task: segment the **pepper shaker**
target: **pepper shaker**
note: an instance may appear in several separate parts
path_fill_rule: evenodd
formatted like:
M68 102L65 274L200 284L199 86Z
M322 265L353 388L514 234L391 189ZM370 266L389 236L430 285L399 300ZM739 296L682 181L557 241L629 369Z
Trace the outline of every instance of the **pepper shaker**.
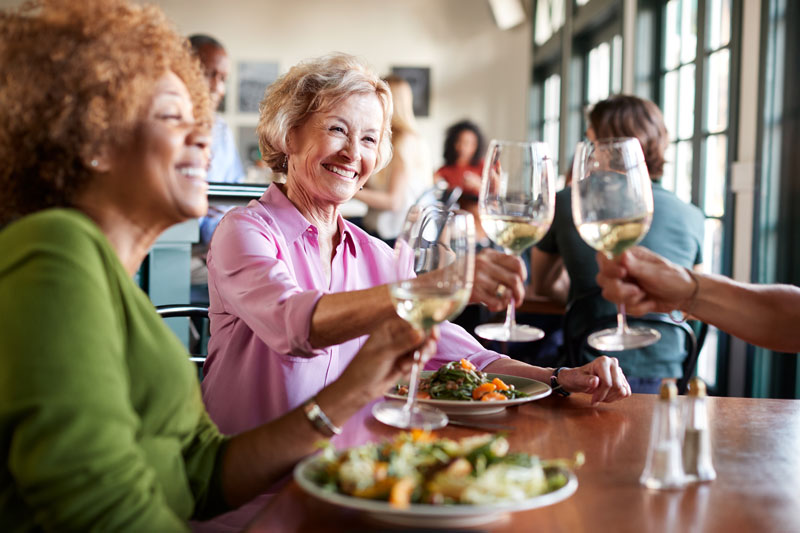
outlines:
M673 380L663 380L660 387L659 398L652 421L651 438L645 468L640 478L640 483L651 489L675 489L682 488L686 483L682 459L680 413L677 397L677 388Z
M683 439L683 463L685 472L691 481L708 481L716 479L716 474L712 461L710 431L706 401L707 391L705 382L700 377L695 377L690 380L688 387L688 395L686 400L685 427Z

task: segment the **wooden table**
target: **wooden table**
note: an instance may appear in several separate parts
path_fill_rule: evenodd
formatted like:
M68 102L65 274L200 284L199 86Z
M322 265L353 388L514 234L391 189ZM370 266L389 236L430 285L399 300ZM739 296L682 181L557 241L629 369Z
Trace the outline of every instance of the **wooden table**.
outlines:
M576 451L584 451L587 463L577 472L580 487L572 497L550 507L515 513L482 529L499 532L545 531L686 532L731 532L800 531L800 400L709 398L714 462L719 477L713 482L694 485L679 491L652 491L637 483L645 462L655 395L636 395L624 401L592 408L583 394L566 398L549 398L515 408L492 420L512 424L516 429L508 435L513 450L521 450L547 458L572 456ZM376 525L358 514L312 499L292 481L263 508L249 530L254 532L347 531L402 531L396 527ZM336 445L346 446L391 436L395 431L362 414L350 420ZM455 439L478 432L471 429L448 427L438 433Z

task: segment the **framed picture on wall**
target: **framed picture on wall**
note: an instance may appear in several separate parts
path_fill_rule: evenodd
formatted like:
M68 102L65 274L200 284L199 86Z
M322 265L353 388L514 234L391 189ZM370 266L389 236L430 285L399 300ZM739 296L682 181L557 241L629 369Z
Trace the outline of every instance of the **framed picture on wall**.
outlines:
M392 73L405 79L411 87L413 95L413 105L414 115L418 117L425 117L429 116L430 89L430 67L392 67Z
M239 103L239 112L246 113L258 113L258 107L260 102L263 98L266 88L278 78L278 64L273 62L240 62L238 65L238 73L239 89L238 93Z

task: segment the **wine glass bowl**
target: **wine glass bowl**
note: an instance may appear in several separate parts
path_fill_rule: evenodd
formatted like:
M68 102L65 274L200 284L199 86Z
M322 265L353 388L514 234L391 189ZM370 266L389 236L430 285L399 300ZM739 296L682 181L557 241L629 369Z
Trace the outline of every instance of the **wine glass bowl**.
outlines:
M440 205L414 206L409 210L403 231L396 241L394 250L397 281L388 287L398 316L428 334L435 325L459 315L468 302L472 289L474 274L475 231L473 216L465 211L450 211ZM446 414L434 408L417 405L416 398L420 354L418 350L414 355L407 400L404 404L388 401L375 404L372 411L377 420L393 427L435 429L445 426L448 421Z
M555 213L555 166L547 144L535 142L515 142L492 140L485 162L479 205L481 224L488 237L508 254L518 256L542 239L549 229ZM515 323L515 303L512 296L506 314L506 321L502 324L481 324L474 330L480 337L491 340L523 342L539 340L544 336L544 331L530 326Z
M634 138L600 140L594 143L584 142L578 144L573 167L572 200L572 215L578 233L587 244L612 259L618 256L625 250L641 241L649 230L653 213L653 199L651 182L640 143ZM618 327L595 332L586 340L590 346L603 351L619 351L647 346L660 340L660 332L650 328L632 328L628 326L624 312L624 306L620 305L617 317Z

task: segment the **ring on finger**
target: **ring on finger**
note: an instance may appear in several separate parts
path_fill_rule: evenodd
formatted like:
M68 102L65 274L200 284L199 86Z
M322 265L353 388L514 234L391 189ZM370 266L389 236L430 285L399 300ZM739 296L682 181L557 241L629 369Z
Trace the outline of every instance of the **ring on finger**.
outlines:
M498 283L495 293L498 298L503 298L507 290L505 285Z

